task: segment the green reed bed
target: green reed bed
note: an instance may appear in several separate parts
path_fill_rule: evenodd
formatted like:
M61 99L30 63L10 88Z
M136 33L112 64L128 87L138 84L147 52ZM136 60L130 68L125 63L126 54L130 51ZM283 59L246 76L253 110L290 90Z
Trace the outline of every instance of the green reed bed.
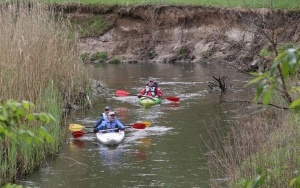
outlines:
M288 0L284 1L280 0L244 0L187 0L189 1L181 0L49 0L44 0L48 2L65 3L75 3L92 4L115 5L145 5L149 4L162 5L203 5L207 6L226 7L242 7L257 8L270 7L271 4L274 8L298 8L300 7L299 2L298 0Z
M0 185L13 181L20 176L31 172L39 166L49 154L55 155L58 151L63 138L63 132L60 125L60 120L62 116L62 109L63 103L72 103L77 99L80 91L85 91L88 86L87 70L80 60L76 47L77 36L70 32L69 24L62 21L58 15L55 14L42 5L33 3L29 7L27 1L18 1L18 4L10 3L0 3L0 83L1 87L0 94L0 101L3 102L10 99L30 101L36 105L35 111L50 113L55 117L57 121L44 125L54 140L52 143L39 143L33 140L28 140L29 144L22 143L21 139L7 139L0 141ZM19 126L23 129L28 129L34 133L37 133L42 123L35 123L25 124L25 122Z

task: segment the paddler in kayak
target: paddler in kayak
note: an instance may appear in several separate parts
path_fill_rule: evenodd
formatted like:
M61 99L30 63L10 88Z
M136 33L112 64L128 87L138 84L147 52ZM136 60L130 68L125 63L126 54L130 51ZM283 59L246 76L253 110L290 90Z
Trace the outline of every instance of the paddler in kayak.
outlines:
M125 130L126 128L116 117L116 116L115 112L112 111L108 113L108 118L103 120L102 122L98 127L94 129L94 132L98 132L100 130L107 130L109 131L106 132L117 132L119 130ZM112 129L114 130L110 130L107 129Z
M137 96L139 97L137 98L141 98L143 96L149 96L153 97L162 98L162 94L163 95L159 87L158 86L157 82L155 82L153 78L149 78L148 83L146 85L140 92Z
M94 128L97 128L102 122L103 121L106 119L108 119L108 113L112 111L112 108L110 106L106 106L104 109L104 111L101 115L100 117L96 122L94 126Z
M109 112L112 112L112 107L108 106L107 105L104 109L104 111L101 115L99 119L97 120L94 126L94 133L97 133L98 131L96 128L105 120L109 121L108 120L108 116ZM118 120L118 119L115 115L115 119Z

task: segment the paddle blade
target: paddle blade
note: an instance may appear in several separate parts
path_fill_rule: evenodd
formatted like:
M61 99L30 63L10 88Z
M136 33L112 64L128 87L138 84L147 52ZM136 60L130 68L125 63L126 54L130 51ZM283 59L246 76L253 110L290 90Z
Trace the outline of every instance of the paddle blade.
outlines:
M131 128L140 129L145 129L146 127L146 125L142 123L135 123L134 125L130 126Z
M85 135L85 132L79 131L75 131L77 132L72 132L72 136L75 138L77 138L81 137Z
M151 124L151 122L142 121L138 121L134 124L145 124L146 127L149 127Z
M73 132L76 131L80 131L86 127L78 124L70 124L69 126L69 130Z
M128 91L121 90L117 90L115 94L117 95L115 96L127 96L131 93L126 92Z
M144 124L145 124L146 127L149 127L151 124L151 122L140 122Z
M166 97L166 99L171 101L174 102L178 102L179 101L179 97L169 96L170 97Z

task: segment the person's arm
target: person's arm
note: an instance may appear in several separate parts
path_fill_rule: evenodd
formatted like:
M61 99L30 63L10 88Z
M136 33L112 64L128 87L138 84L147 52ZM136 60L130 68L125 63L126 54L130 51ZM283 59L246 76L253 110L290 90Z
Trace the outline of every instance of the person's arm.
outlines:
M146 91L146 88L143 88L140 92L141 95L145 95Z
M146 88L143 88L137 96L140 98L141 96L145 95L146 91Z
M118 119L116 122L117 128L121 130L125 130L126 128Z
M105 123L107 122L103 121L102 122L100 125L93 129L95 130L92 132L96 133L100 131L98 130L103 130L105 126Z
M160 89L160 88L157 87L157 92L156 93L159 98L161 98L163 95Z
M94 128L96 128L101 124L104 119L102 115L96 122L94 126Z

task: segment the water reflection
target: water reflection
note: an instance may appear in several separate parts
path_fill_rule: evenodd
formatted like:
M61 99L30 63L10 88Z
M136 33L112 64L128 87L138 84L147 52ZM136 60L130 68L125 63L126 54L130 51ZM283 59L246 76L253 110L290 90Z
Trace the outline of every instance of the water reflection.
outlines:
M73 139L70 143L70 149L74 151L74 150L83 149L85 146L85 142L83 140L77 139Z
M127 107L121 106L119 107L114 111L116 112L118 117L122 119L126 119L128 116L129 111Z
M148 153L147 149L151 146L152 142L151 144L151 139L146 137L142 138L137 139L138 148L133 154L134 159L138 162L142 162L146 160L147 158L147 154L148 156L147 151Z
M118 147L118 146L109 147L101 145L99 149L100 158L102 165L111 171L117 172L117 171L121 169L123 165L122 164L122 158L123 150L119 148Z

